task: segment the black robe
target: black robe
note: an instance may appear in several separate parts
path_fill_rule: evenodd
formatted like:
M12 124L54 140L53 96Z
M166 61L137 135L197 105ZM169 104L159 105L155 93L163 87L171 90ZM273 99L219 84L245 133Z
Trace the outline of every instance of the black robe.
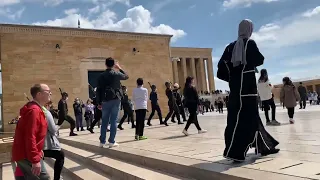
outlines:
M262 65L264 61L264 57L260 52L256 44L253 40L244 40L244 43L248 42L246 50L246 58L247 64L234 67L231 61L232 53L235 43L235 41L227 46L218 64L218 68L217 77L229 83L230 92L229 96L228 107L227 126L225 130L225 144L224 157L232 160L241 161L245 161L246 154L250 147L256 147L257 153L267 152L279 144L265 129L260 118L257 100L257 89L255 73L256 67Z

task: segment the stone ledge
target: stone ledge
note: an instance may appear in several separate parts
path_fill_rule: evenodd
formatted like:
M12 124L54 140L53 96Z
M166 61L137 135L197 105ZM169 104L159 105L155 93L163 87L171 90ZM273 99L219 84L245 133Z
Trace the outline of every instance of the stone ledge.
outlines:
M205 52L212 53L212 48L203 48L187 47L171 47L171 50L177 52Z
M17 33L24 34L45 35L49 35L79 37L105 38L121 39L140 40L160 39L164 39L168 41L169 44L172 35L153 34L145 33L122 32L116 31L99 30L93 29L74 28L58 27L40 26L28 25L6 24L0 24L0 33Z

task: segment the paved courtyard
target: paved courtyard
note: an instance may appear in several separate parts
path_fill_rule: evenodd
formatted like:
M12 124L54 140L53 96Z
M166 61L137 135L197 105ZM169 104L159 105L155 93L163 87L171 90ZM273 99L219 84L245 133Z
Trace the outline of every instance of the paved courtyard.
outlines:
M249 169L260 172L262 176L266 172L271 172L279 175L283 175L284 179L320 179L320 106L308 106L306 110L296 110L295 118L296 122L293 126L288 123L288 117L285 109L278 107L276 117L278 121L283 124L280 126L270 126L265 128L280 142L279 148L282 150L278 154L260 158L253 154L253 150L249 151L248 160L246 163L236 166L239 167ZM185 125L172 124L168 127L158 125L159 120L153 120L154 126L145 128L145 135L150 139L143 141L133 141L134 135L134 131L125 123L123 131L118 131L116 140L119 142L121 147L128 147L148 151L156 152L160 154L167 154L179 157L202 161L210 166L212 162L221 164L232 165L232 162L227 160L222 157L222 153L224 148L224 131L226 124L226 114L220 114L213 112L203 115L199 115L199 119L201 127L209 132L205 134L197 134L196 128L192 124L189 130L190 136L186 137L181 133ZM84 141L91 141L97 144L99 135L97 128L94 135L87 132L80 132L78 137L72 137L73 140ZM60 132L61 137L68 139L72 138L67 137L67 129ZM261 112L262 121L265 122L264 114ZM271 177L263 179L280 179Z

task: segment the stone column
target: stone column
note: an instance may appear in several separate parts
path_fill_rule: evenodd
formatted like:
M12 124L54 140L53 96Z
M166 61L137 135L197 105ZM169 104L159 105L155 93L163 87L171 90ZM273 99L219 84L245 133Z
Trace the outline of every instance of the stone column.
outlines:
M212 90L215 91L215 85L214 81L213 66L212 57L211 57L207 59L207 68L208 76L209 88L210 93Z
M177 64L177 59L172 59L173 74L174 78L173 76L173 80L174 82L172 83L178 83L179 79L179 76Z
M196 73L195 62L195 58L190 58L191 69L191 73L192 77L196 80L197 78Z
M201 82L200 87L201 85L200 90L205 91L207 90L207 86L206 79L205 71L204 60L201 58L199 58L200 72L200 78L199 78Z
M187 77L187 65L186 58L180 58L182 70L183 77L183 81L184 83Z

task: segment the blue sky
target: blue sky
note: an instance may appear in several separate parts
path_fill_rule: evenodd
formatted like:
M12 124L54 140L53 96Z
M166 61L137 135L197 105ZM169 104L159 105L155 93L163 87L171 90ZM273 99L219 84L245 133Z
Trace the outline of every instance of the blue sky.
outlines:
M77 27L77 19L81 19L81 26L85 28L92 28L125 31L173 34L172 46L208 47L213 48L214 71L216 72L216 65L226 45L237 38L237 29L239 21L249 17L254 23L254 33L252 38L255 39L261 51L266 57L263 67L268 69L271 83L275 84L280 83L283 76L289 76L293 79L307 78L316 76L320 70L320 66L317 66L320 56L319 46L320 42L320 0L315 0L190 0L0 0L0 23L14 23L57 26ZM228 89L227 85L216 78L216 88L221 89Z

